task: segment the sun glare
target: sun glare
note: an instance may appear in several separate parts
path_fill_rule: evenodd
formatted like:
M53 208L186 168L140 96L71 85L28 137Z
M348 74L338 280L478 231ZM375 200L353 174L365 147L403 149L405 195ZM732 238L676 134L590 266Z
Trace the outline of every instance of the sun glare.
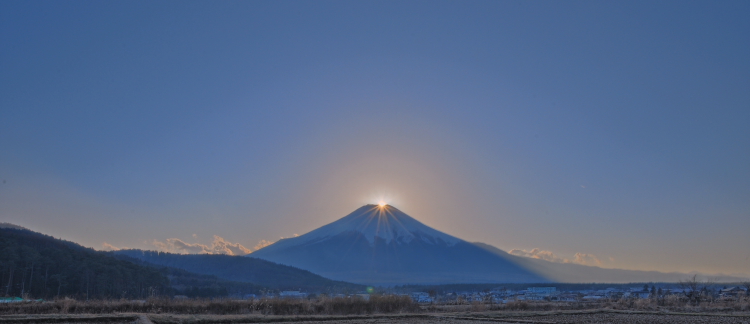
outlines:
M386 202L381 200L381 201L378 202L378 206L381 208L385 207L387 204Z

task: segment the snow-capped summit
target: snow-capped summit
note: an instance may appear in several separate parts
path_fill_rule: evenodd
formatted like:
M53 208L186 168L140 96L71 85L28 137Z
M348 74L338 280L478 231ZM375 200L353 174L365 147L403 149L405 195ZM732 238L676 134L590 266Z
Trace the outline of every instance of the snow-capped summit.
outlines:
M390 205L365 205L339 220L297 237L284 239L252 253L247 256L259 258L308 270L332 279L367 284L379 284L485 282L542 282L547 280L504 258L493 254L473 244L431 228Z
M382 239L387 243L394 242L398 244L411 242L416 239L429 244L440 244L453 245L462 240L431 228L425 225L390 205L365 205L346 216L334 222L319 228L301 236L286 240L298 244L306 244L318 242L330 239L342 233L354 233L367 240L370 244L374 244L376 237Z

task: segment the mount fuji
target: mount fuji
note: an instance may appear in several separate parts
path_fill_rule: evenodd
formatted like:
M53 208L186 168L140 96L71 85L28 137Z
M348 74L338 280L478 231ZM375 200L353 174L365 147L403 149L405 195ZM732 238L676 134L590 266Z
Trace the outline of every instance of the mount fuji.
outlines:
M331 279L374 285L461 283L498 282L506 283L521 282L549 282L550 280L518 262L510 255L503 255L436 230L425 225L390 205L365 205L339 220L297 237L284 239L250 254L249 256L304 269Z
M513 255L484 243L471 243L431 228L425 225L390 205L367 205L338 220L298 237L283 239L246 256L266 260L307 270L331 279L369 285L439 284L460 283L531 283L554 282L584 283L675 282L688 278L690 274L675 272L666 273L662 272L603 268L570 263L559 263ZM734 276L716 275L709 278L716 281L733 282L748 280Z

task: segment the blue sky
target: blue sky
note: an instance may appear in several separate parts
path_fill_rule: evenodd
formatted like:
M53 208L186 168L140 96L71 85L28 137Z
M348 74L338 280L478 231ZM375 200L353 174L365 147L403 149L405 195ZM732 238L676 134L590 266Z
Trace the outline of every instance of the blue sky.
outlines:
M98 248L105 242L120 247L153 248L153 240L177 239L209 245L214 235L250 248L260 241L300 234L340 218L362 205L384 199L428 225L464 239L492 244L506 250L539 248L570 259L577 253L595 255L604 267L747 274L750 267L750 75L750 4L742 1L708 2L644 2L412 1L232 2L146 1L72 2L7 1L0 3L0 173L0 219Z

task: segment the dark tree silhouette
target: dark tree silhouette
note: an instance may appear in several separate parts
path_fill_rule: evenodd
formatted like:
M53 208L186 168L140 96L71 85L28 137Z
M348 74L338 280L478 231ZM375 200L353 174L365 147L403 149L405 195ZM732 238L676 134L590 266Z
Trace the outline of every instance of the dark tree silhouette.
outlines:
M80 298L109 298L136 297L140 286L150 287L162 293L169 292L169 279L157 269L119 260L108 255L73 243L23 229L7 228L0 228L0 281L5 283L4 296L22 296L32 298L51 298L57 296L68 296ZM50 289L50 282L54 289Z

